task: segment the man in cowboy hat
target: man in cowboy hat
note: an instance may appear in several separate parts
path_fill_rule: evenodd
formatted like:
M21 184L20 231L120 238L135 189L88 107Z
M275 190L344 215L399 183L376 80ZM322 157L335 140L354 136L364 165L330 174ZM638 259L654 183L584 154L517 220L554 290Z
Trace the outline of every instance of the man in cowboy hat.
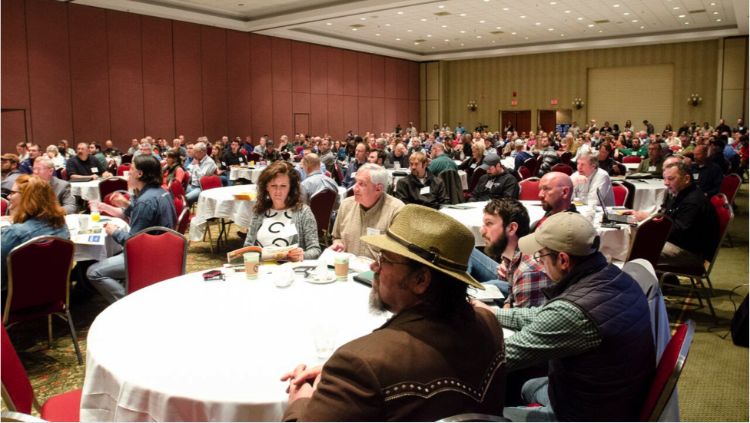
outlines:
M474 241L472 233L461 223L433 209L417 205L405 205L384 234L363 236L362 240L380 251L371 267L375 274L370 299L371 307L395 314L382 327L339 348L322 368L306 369L303 364L281 378L289 381L289 405L284 420L351 421L432 421L462 413L498 414L502 411L505 383L505 358L501 328L491 313L471 306L467 299L468 286L482 289L481 285L465 272Z
M525 383L521 393L525 403L539 403L542 407L509 407L504 410L504 416L514 421L634 421L638 419L652 379L656 361L647 300L639 284L616 266L607 264L605 257L598 250L599 238L590 222L580 214L569 212L553 214L538 230L518 240L523 254L533 254L535 260L544 265L546 273L555 283L545 291L549 301L542 307L501 309L496 312L500 324L518 330L506 343L508 370L516 370L540 363L549 363L548 377L532 379Z

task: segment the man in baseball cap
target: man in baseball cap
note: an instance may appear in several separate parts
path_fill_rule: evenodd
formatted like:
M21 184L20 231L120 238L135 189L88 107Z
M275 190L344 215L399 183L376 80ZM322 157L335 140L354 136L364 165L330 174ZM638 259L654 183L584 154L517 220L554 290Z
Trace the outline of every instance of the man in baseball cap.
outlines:
M545 306L528 309L502 309L495 312L501 325L518 330L506 342L506 358L509 371L548 361L548 377L532 379L524 384L521 394L526 403L540 403L542 407L508 407L503 413L513 421L544 420L577 421L634 421L638 419L653 376L656 361L647 300L638 283L616 266L608 264L604 256L598 251L599 237L589 221L578 213L562 212L550 216L545 223L534 232L520 239L519 246L523 253L531 255L544 266L546 273L555 282L544 294L549 298Z
M518 199L520 191L517 180L510 172L506 172L499 156L494 153L487 153L484 158L479 168L486 170L487 173L479 178L471 195L470 201L487 201L492 199L507 198Z
M467 287L483 287L465 272L474 242L473 234L460 222L431 208L411 204L403 207L383 235L364 235L361 240L378 249L377 260L370 266L375 275L371 293L371 308L392 311L393 317L380 328L339 348L322 368L307 369L302 365L283 376L282 380L289 380L289 405L283 420L334 421L434 421L461 413L501 414L505 387L504 353L501 327L492 314L472 306L467 300Z

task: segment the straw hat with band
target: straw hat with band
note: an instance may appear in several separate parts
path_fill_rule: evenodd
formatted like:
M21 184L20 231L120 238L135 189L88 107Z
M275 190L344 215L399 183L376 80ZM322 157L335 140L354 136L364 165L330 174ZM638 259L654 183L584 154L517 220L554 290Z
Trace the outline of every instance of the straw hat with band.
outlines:
M430 267L448 275L478 289L485 289L482 285L467 273L469 258L474 247L474 237L470 230L453 218L434 209L414 204L410 204L403 207L396 216L384 235L366 235L361 237L362 241L379 249L395 253Z

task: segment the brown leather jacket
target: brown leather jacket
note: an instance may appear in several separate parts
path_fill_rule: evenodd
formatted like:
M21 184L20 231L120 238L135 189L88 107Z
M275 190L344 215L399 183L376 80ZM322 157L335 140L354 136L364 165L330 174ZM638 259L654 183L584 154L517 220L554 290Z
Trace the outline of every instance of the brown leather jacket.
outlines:
M505 355L502 331L495 317L486 310L470 309L468 316L444 320L431 319L423 306L416 306L399 313L371 334L355 340L339 348L324 366L320 383L312 398L295 400L288 408L284 416L284 421L433 421L453 415L472 412L498 415L502 414L505 391Z

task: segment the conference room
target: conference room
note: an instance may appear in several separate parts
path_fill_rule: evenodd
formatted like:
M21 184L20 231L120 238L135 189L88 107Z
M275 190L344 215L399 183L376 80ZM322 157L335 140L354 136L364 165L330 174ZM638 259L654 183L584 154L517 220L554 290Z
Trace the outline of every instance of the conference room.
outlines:
M2 350L3 419L65 421L498 420L747 421L748 396L748 4L733 0L599 1L563 0L523 3L506 0L376 1L40 0L2 1L2 137Z

